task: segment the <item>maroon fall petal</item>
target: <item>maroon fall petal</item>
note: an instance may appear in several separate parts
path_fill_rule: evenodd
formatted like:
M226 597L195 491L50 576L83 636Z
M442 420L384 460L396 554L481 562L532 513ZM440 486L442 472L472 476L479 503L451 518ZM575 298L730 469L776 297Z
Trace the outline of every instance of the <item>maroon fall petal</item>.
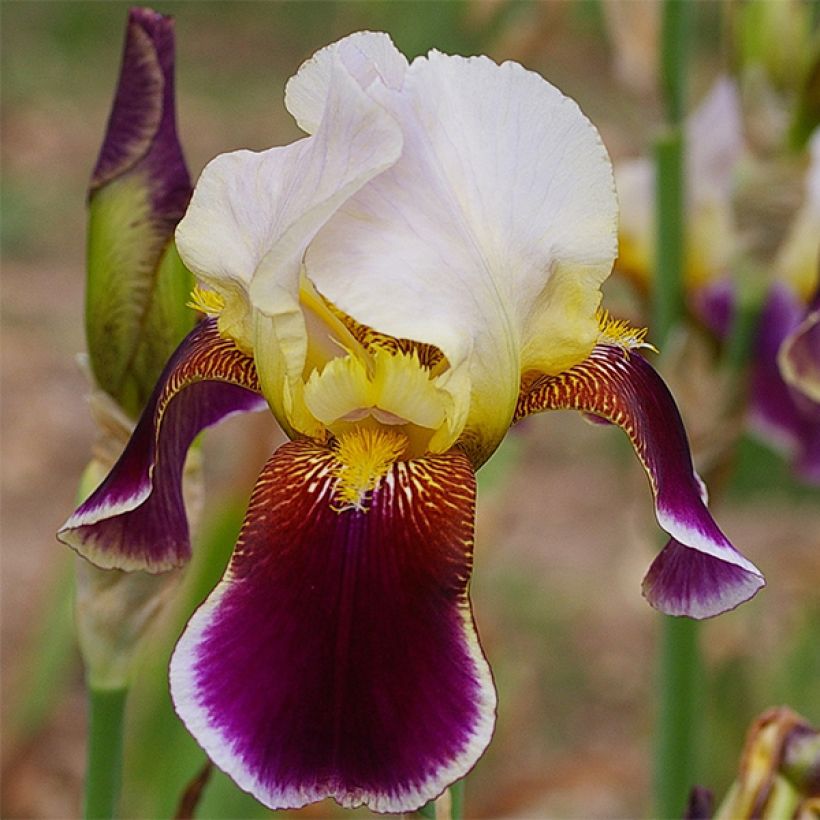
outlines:
M182 495L182 473L188 448L198 432L232 414L263 409L267 404L259 392L258 378L252 358L241 352L232 341L220 337L213 318L200 323L183 341L168 363L121 457L101 485L75 512L57 534L60 539L100 567L108 569L164 571L184 563L190 555L189 533Z
M476 636L467 593L472 564L475 481L470 463L460 451L394 464L373 490L366 510L342 506L335 497L337 460L332 450L309 441L284 444L267 463L257 483L232 561L221 583L189 622L171 662L171 690L177 712L211 759L261 802L274 809L295 808L330 796L347 808L364 803L379 812L413 811L470 770L489 742L494 721L495 695L489 670Z
M648 588L654 591L649 599L651 604L667 613L698 618L710 617L735 606L753 595L765 583L759 570L733 547L712 518L705 504L705 488L695 472L684 427L673 398L660 376L638 352L609 344L599 344L584 362L556 376L541 375L530 379L522 390L515 416L516 420L534 412L550 409L571 409L598 415L624 429L647 473L655 498L656 517L661 527L671 535L676 545L658 559ZM719 563L727 566L718 572Z

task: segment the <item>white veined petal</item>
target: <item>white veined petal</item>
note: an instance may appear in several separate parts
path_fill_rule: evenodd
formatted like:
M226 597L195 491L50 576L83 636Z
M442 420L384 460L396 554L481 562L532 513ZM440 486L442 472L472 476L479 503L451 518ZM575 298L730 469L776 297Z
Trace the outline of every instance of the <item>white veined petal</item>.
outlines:
M375 83L368 89L401 123L405 142L401 159L350 199L316 237L306 254L306 270L320 292L358 321L391 335L437 345L456 370L467 360L472 391L468 426L477 427L491 449L500 440L512 417L523 367L554 370L585 357L597 336L598 286L609 273L615 253L616 203L610 162L596 130L573 102L535 74L512 62L499 66L486 58L450 57L434 52L410 65L400 92Z
M339 56L347 69L365 90L374 81L382 82L388 87L397 89L401 87L408 64L406 58L395 48L388 34L379 32L357 32L320 50L300 67L296 75L288 81L285 94L285 105L302 129L308 133L314 133L321 122L330 82L331 70L334 58Z
M306 245L339 206L369 180L394 162L401 152L402 138L400 129L391 116L362 90L361 86L338 59L333 58L321 124L314 136L262 152L240 151L218 157L206 167L196 187L188 212L177 228L177 243L184 261L196 275L226 298L225 315L231 318L230 327L220 326L246 347L254 350L264 392L285 429L293 429L284 406L298 414L300 399L295 380L301 377L307 349L306 332L298 301L301 261ZM256 342L261 323L265 344ZM285 379L290 379L290 398L286 398Z

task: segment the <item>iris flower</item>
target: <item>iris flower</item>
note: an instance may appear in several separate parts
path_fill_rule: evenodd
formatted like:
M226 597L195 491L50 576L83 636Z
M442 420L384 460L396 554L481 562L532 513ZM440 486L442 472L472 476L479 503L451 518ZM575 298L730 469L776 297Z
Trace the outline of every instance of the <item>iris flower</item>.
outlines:
M820 130L810 141L804 200L771 264L772 277L762 302L753 342L747 423L754 434L789 457L798 476L809 483L820 483L820 424L815 410L806 405L784 381L778 363L778 349L804 318L809 302L820 281ZM733 81L723 76L687 121L687 222L685 284L691 313L723 342L732 334L740 292L737 264L746 249L735 221L734 178L746 151L739 94ZM623 161L615 171L621 206L618 270L630 278L643 291L650 290L654 273L654 165L646 158Z
M290 440L273 453L259 476L227 574L189 622L171 661L171 691L178 714L215 763L266 806L286 809L331 796L343 805L396 813L417 808L469 771L491 740L496 702L491 673L480 646L470 606L476 471L497 448L512 423L541 410L572 408L619 425L627 432L649 476L659 523L672 536L643 581L647 600L666 613L707 618L749 599L764 583L760 572L731 545L709 514L676 406L663 382L641 354L645 334L600 312L600 289L615 256L617 211L611 165L599 135L574 102L521 65L430 53L409 63L385 34L358 32L316 53L286 85L286 106L308 136L284 147L223 154L204 169L176 235L180 255L199 280L191 301L205 316L172 356L117 466L61 530L61 539L102 567L162 572L184 563L191 553L179 482L186 449L199 431L232 413L257 409L265 400Z
M685 132L686 162L686 246L684 284L695 310L709 322L724 322L726 294L732 290L729 278L732 263L741 245L732 203L734 180L738 164L745 152L740 102L736 84L727 77L721 77L686 121ZM651 290L655 267L655 164L646 156L616 163L615 174L621 209L617 269L632 280L643 292Z
M751 420L755 430L792 458L796 473L807 482L820 485L820 395L801 375L811 370L811 363L820 361L816 314L820 306L820 129L810 140L810 162L806 178L804 200L775 259L776 280L769 292L760 318L751 388Z

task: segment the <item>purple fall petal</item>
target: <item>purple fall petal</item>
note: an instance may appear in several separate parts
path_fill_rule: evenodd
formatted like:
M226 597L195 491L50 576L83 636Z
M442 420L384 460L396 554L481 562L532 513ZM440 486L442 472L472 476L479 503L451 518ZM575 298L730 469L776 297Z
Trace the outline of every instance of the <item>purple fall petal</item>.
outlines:
M771 290L760 318L753 363L750 393L750 419L753 430L765 441L783 451L793 459L795 471L806 481L820 484L820 406L805 395L787 384L778 361L778 355L783 345L797 332L805 315L806 307L787 285L777 284ZM803 352L810 359L811 335Z
M701 321L721 340L727 339L731 331L735 313L735 288L733 282L729 279L722 279L699 289L693 295L692 299L694 311Z
M644 596L653 607L669 615L683 615L697 619L707 618L732 609L753 597L762 584L760 576L741 567L695 549L684 546L674 539L670 540L652 563L644 578L642 586Z
M647 473L655 498L656 515L659 523L678 543L679 548L707 557L702 560L684 553L676 557L674 547L661 561L655 572L661 577L649 602L665 611L663 601L675 601L675 613L698 618L709 617L737 605L738 572L745 576L744 589L752 590L744 600L765 584L760 571L733 547L712 518L705 504L705 490L694 469L685 430L674 400L664 382L647 361L636 351L627 351L617 346L599 344L585 361L556 376L541 376L531 381L520 397L515 416L516 420L534 412L550 409L573 409L598 415L622 427L629 437ZM720 564L727 565L724 573L715 568Z
M752 426L763 438L786 450L793 451L799 444L802 431L802 418L777 365L777 356L781 345L788 335L796 328L803 316L805 308L794 293L786 286L777 284L772 288L760 316L754 354L750 393L750 413Z
M170 231L184 213L191 191L190 179L177 135L174 90L174 19L145 8L131 8L129 17L119 81L103 144L91 179L91 194L110 181L139 166L149 173L154 217L168 219Z
M335 494L337 460L331 449L303 440L285 444L270 458L257 483L235 553L224 579L191 620L171 660L171 690L177 712L211 759L241 786L270 808L294 808L330 796L347 808L364 803L379 812L411 811L433 798L471 768L489 742L494 721L495 695L489 670L475 634L468 595L472 558L475 481L468 458L457 452L394 464L373 490L368 510L341 509Z
M234 413L259 410L267 406L260 394L253 360L238 350L232 342L219 336L214 319L202 322L186 337L168 363L121 457L103 483L75 512L58 533L59 538L98 566L108 569L163 571L184 563L190 553L188 526L182 498L181 477L188 448L196 435L203 429Z

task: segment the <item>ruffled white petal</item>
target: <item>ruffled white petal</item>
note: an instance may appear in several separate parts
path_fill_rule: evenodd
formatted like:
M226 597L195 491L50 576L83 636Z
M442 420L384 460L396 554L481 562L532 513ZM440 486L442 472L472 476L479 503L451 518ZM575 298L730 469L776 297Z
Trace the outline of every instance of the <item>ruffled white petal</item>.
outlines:
M338 58L334 57L328 63L328 86L321 124L314 136L260 153L240 151L218 157L206 167L196 187L189 210L177 229L177 243L184 261L195 274L225 297L226 306L220 319L220 329L254 352L265 392L280 420L290 430L293 426L284 410L284 380L294 381L301 377L307 349L307 335L298 302L300 269L305 247L341 203L396 160L401 151L402 135L394 120L368 96ZM264 333L276 339L273 345L259 345L255 336L261 322Z
M300 67L296 75L288 81L285 94L285 105L302 129L308 133L314 133L320 124L329 90L333 59L340 59L362 88L366 89L374 82L379 82L390 88L397 90L401 88L408 65L406 58L395 48L388 34L378 32L357 32L320 50Z
M405 146L400 160L350 199L316 237L306 253L306 271L321 293L356 320L387 334L433 344L445 353L455 374L467 367L471 389L468 425L493 448L512 419L522 368L556 372L588 355L597 335L598 286L609 273L615 250L616 207L610 162L597 132L573 102L535 74L512 62L499 66L486 58L462 59L433 52L410 65L400 92L376 82L368 90L402 125ZM454 441L439 440L442 450Z

